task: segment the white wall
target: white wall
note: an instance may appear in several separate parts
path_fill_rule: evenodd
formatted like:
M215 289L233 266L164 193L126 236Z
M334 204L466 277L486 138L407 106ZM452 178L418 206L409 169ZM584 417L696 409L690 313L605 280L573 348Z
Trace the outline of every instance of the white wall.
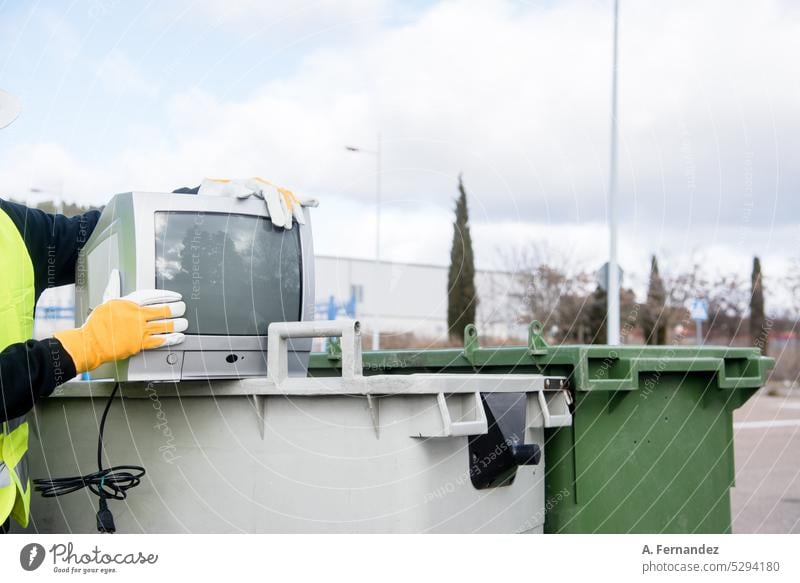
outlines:
M327 256L316 256L316 294L318 302L324 301L331 295L343 302L350 297L351 286L360 286L363 291L363 300L358 304L357 317L362 321L366 331L371 331L376 319L383 333L414 333L425 337L445 339L447 332L447 284L448 268L444 266L386 262ZM525 326L515 323L516 316L513 312L511 294L515 282L512 274L505 272L490 272L480 271L475 275L479 301L476 319L481 333L502 338L526 336Z

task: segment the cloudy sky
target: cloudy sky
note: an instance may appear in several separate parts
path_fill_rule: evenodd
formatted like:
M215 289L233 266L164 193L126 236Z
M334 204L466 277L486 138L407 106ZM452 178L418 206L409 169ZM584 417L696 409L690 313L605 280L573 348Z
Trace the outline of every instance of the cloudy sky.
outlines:
M323 201L315 216L317 252L364 257L374 254L375 158L345 151L346 144L374 149L380 131L383 149L383 247L385 259L446 264L449 254L453 200L460 171L469 193L478 266L496 267L499 250L543 240L592 267L604 261L609 130L612 5L610 0L375 1L359 0L277 2L260 0L128 2L109 0L0 2L0 85L23 101L24 116L0 134L0 194L35 201L29 190L62 191L66 200L101 203L114 193L133 189L164 190L198 183L203 176L242 177L261 175ZM774 278L800 250L800 4L788 1L622 1L620 21L620 145L621 263L628 273L646 272L649 253L658 253L668 269L701 255L719 268L747 273L756 252Z

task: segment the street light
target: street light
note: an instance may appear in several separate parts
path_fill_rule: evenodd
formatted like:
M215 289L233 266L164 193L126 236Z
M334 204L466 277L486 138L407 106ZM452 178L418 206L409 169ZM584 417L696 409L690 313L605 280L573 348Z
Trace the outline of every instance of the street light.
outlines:
M376 220L375 243L375 255L376 277L380 277L379 273L381 262L380 235L381 203L381 135L379 132L377 138L377 146L375 150L370 150L352 146L344 146L347 151L372 155L376 157ZM373 324L372 345L372 350L378 350L380 347L380 329L377 311L377 301L375 304L375 320Z
M609 259L607 295L607 345L618 345L620 341L620 304L619 273L617 255L617 201L617 95L618 19L619 0L614 0L614 19L612 77L611 119L610 158L608 204L609 242Z

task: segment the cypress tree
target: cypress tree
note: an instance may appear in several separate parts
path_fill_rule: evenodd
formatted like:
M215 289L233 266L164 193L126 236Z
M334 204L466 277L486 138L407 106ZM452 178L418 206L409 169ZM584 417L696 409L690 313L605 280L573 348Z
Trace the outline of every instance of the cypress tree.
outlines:
M471 236L469 226L467 198L461 174L459 177L459 196L456 202L453 241L451 251L451 257L448 275L448 328L450 337L463 340L465 326L470 323L474 323L477 304L477 298L475 284L475 270Z
M753 268L751 278L750 323L750 330L751 340L753 344L761 349L762 354L767 354L768 346L768 337L769 331L766 325L766 321L764 309L764 301L762 277L760 259L754 256L753 263Z
M664 284L660 275L656 256L651 257L651 269L646 304L641 307L641 322L645 343L649 345L663 345L667 343L667 319L665 310L666 300L666 294Z

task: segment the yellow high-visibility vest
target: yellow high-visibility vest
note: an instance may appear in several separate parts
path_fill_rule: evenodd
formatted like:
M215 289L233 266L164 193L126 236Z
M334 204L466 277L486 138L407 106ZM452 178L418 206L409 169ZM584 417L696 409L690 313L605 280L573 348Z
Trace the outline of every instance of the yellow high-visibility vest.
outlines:
M34 272L32 262L23 239L10 217L0 208L0 351L14 343L26 341L32 337L35 300ZM27 465L28 437L28 424L23 416L0 424L0 525L10 516L25 528L29 521L31 487Z

